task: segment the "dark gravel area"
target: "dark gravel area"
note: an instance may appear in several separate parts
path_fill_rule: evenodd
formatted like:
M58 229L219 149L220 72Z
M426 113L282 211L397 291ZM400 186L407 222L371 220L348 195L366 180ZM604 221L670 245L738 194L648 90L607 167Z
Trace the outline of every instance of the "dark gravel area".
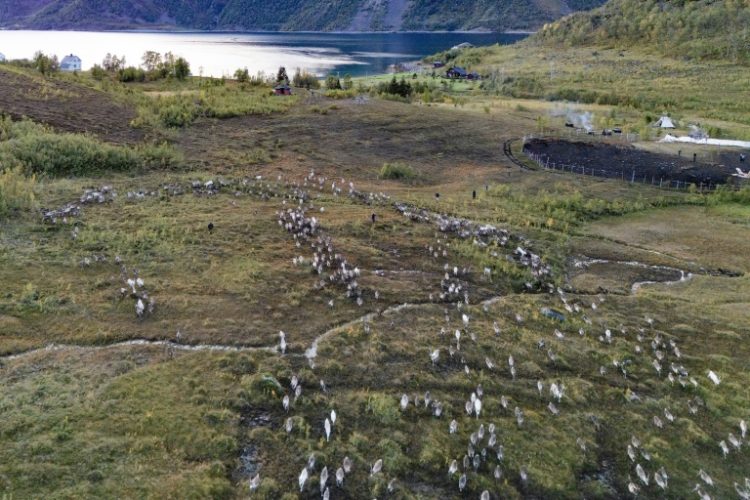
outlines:
M661 182L668 183L677 181L699 185L713 185L733 182L732 176L737 166L750 167L747 163L740 163L738 153L723 153L718 155L716 164L699 161L693 162L692 155L678 156L648 152L630 146L549 139L532 139L525 144L523 152L533 154L545 162L549 160L550 165L554 164L557 169L570 170L571 166L574 173L587 173L592 169L595 175L603 177L619 178L657 184Z

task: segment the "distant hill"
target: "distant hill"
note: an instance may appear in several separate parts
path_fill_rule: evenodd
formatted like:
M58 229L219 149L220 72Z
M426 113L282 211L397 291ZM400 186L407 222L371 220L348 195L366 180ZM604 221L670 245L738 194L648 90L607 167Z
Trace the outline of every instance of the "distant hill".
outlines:
M575 14L545 26L528 42L568 46L581 46L592 45L639 49L676 58L729 60L735 62L750 62L750 0L611 0L605 5L595 10Z
M601 6L605 0L279 0L275 1L261 0L0 0L0 27L10 28L61 29L101 29L170 28L217 30L264 30L281 31L304 30L319 31L470 30L503 31L508 30L537 30L544 24L576 11Z

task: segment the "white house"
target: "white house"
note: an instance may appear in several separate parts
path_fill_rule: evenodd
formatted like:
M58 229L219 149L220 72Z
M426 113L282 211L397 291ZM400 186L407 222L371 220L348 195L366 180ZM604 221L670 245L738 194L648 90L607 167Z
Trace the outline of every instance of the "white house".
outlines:
M81 71L82 67L81 59L77 56L70 54L63 58L60 64L60 70L70 72Z

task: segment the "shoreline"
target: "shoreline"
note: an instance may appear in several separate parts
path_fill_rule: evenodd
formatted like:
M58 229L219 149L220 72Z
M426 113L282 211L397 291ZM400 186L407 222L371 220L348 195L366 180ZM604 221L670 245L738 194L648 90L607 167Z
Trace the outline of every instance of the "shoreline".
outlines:
M316 34L349 35L398 34L448 34L471 35L502 35L529 36L537 31L525 30L515 30L495 31L475 29L471 30L414 30L392 31L324 31L309 30L289 31L259 30L203 30L187 28L181 29L176 27L154 28L114 29L78 28L74 29L60 28L43 29L39 28L24 28L0 27L0 31L15 32L23 31L32 32L67 32L90 33L114 33L179 34L240 34L244 35L253 34Z

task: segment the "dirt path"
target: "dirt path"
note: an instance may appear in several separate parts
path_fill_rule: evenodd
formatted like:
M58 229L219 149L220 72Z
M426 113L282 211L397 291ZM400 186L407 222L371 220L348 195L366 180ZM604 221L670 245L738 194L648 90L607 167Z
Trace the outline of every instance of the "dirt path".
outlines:
M43 347L26 351L19 353L0 357L0 361L11 361L31 356L38 353L77 350L97 351L122 347L135 346L155 346L176 351L195 352L266 352L279 355L278 346L251 347L246 346L215 344L182 344L169 340L158 340L134 339L110 344L88 346L72 344L60 344L52 343ZM424 303L407 303L390 306L382 311L367 314L328 329L316 337L303 354L297 353L289 354L290 357L299 357L304 356L311 363L317 356L317 351L319 344L338 332L364 322L368 322L380 316L386 316L398 313L404 310L437 305L434 301ZM481 302L480 306L488 306L502 299L498 296Z

